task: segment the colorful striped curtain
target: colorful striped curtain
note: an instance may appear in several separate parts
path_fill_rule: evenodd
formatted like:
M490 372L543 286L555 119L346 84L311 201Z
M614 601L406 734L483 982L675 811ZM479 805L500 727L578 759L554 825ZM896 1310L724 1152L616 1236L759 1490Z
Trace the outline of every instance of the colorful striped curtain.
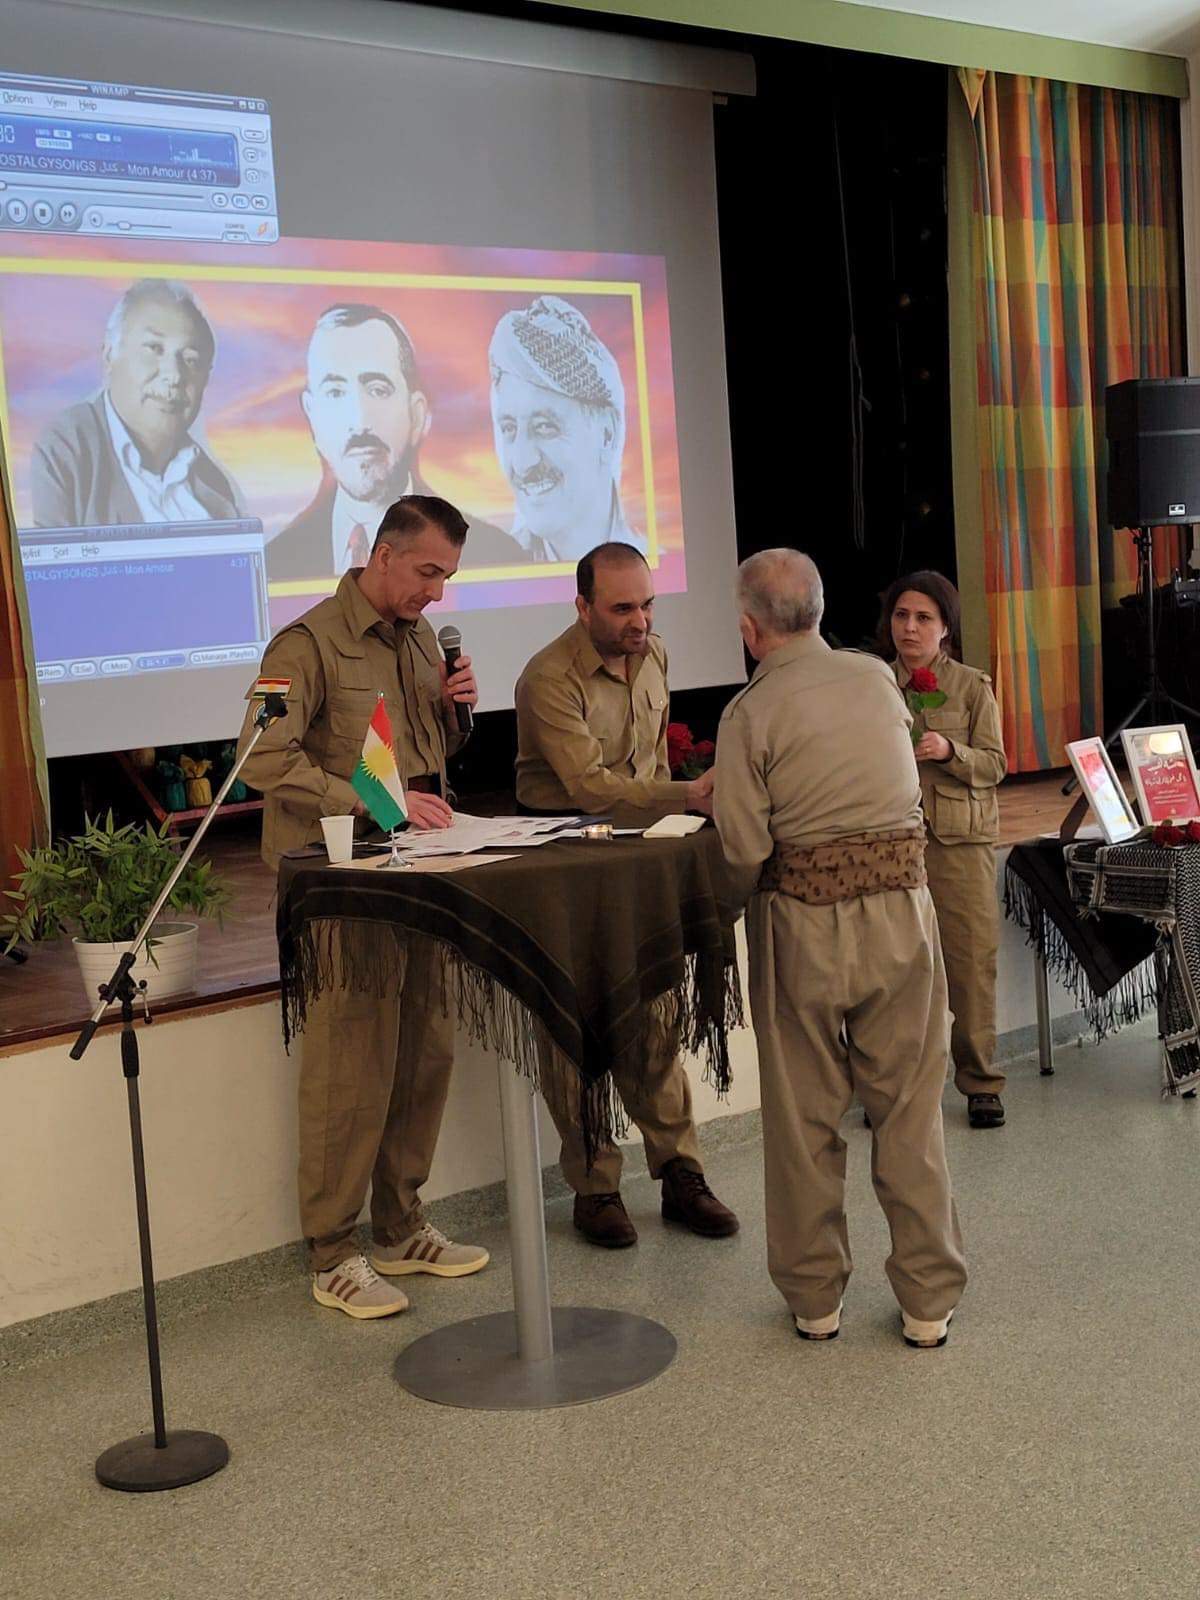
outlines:
M42 752L40 718L27 611L6 483L0 470L0 908L11 903L1 897L20 865L16 850L44 840L47 818L46 770Z
M979 440L985 559L994 676L1011 772L1064 766L1066 741L1103 731L1100 614L1135 586L1136 564L1132 538L1104 522L1106 458L1104 403L1105 386L1130 378L1178 375L1184 370L1180 272L1181 209L1177 102L1164 98L991 72L961 70L959 75L974 121L977 156L973 227ZM1155 558L1161 577L1185 560L1185 540L1177 529L1156 535Z

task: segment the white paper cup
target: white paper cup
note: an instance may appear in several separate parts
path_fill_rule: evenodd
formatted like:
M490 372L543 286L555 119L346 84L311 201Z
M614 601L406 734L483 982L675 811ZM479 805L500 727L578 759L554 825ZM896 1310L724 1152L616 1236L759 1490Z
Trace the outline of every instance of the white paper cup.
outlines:
M354 817L350 815L321 818L321 823L329 861L335 864L352 860L353 850Z

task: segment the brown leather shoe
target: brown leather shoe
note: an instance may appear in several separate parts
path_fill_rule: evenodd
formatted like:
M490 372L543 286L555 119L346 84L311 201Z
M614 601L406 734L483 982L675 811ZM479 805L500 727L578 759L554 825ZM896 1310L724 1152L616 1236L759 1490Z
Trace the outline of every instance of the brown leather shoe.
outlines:
M662 1215L664 1220L681 1223L697 1234L706 1237L724 1237L736 1233L740 1227L737 1216L717 1199L709 1187L702 1173L684 1164L682 1158L676 1158L665 1165L662 1171Z
M574 1199L573 1226L591 1242L602 1247L613 1249L631 1246L637 1242L637 1232L629 1218L619 1192L591 1195L577 1195Z

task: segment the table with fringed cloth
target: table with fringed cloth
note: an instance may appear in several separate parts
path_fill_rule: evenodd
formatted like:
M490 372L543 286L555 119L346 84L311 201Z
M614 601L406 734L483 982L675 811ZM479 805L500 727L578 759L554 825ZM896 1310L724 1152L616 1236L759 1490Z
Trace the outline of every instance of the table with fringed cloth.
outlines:
M1077 999L1098 1041L1156 1007L1163 1046L1163 1094L1167 1097L1192 1090L1200 1081L1200 845L1162 848L1145 839L1113 845L1091 840L1067 844L1048 838L1013 846L1005 871L1005 914L1025 930L1037 960ZM1039 1035L1049 1026L1045 1008L1039 1004ZM1044 1071L1049 1043L1041 1038Z

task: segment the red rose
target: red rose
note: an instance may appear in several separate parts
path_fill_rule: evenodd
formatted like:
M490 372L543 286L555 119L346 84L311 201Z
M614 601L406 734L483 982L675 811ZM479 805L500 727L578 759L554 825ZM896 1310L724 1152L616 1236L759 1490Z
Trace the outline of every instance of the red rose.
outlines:
M708 740L697 741L693 748L693 753L697 760L711 762L715 755L716 747L714 741ZM1200 832L1196 835L1200 839ZM1200 824L1195 825L1200 829Z
M1192 820L1187 824L1186 831L1188 840L1193 843L1200 843L1200 820Z
M669 723L667 731L668 764L672 770L677 769L694 754L693 738L690 728L684 723Z
M917 693L935 693L938 689L938 682L936 674L930 668L917 668L912 673L910 678L909 687Z
M1162 847L1172 847L1185 843L1188 838L1188 832L1171 821L1165 821L1158 824L1153 831L1152 838L1155 844Z

